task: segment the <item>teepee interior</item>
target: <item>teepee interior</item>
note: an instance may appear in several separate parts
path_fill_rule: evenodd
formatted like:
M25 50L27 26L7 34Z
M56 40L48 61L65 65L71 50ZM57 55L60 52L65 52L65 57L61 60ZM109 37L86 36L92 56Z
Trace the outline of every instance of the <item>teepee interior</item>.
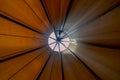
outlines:
M120 0L0 0L0 80L120 80Z

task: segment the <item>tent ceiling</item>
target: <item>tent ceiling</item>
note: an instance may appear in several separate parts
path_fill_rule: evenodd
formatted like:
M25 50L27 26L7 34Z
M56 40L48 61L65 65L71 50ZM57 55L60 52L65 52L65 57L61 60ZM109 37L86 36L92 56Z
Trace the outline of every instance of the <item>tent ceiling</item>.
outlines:
M108 1L102 0L0 0L0 80L58 80L102 80L100 79L107 80L120 80L120 57L120 36L119 38L120 30L120 26L119 28L120 22L120 0L106 0ZM49 47L48 42L49 35L53 32L57 33L62 34L63 31L67 33L64 37L69 36L71 41L69 48L64 51L60 52L56 52L52 51ZM57 37L59 35L54 35Z

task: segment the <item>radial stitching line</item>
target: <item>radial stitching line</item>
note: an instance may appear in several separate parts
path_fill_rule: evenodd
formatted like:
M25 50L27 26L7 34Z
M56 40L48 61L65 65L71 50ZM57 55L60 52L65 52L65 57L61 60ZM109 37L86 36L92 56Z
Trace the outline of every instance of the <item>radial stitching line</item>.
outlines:
M36 79L37 80L39 80L39 78L43 72L49 60L50 60L51 54L50 54L44 65L42 69L38 75Z
M42 0L40 0L41 3L43 8L48 20L49 21L52 28L55 34L55 35L57 39L57 35L56 30L54 26L54 25L49 17L48 13Z
M50 60L47 60L42 70L39 74L36 80L40 80L39 79L43 72L48 62ZM52 50L52 55L50 55L49 59L50 59L51 56L55 54L53 52ZM50 74L52 71L51 69L51 71ZM54 58L55 60L55 57ZM54 60L53 59L53 61L54 61ZM53 67L53 64L52 65Z
M61 25L60 30L63 31L66 21L66 20L68 17L72 4L73 0L70 0L67 10L66 14ZM60 31L60 33L61 33L61 32Z
M49 75L50 80L51 80L51 76L54 63L55 59L55 54L53 52L52 50L52 53L53 57L54 55L53 60L50 72L50 77Z
M47 65L50 59L50 56L51 58L53 54L54 56L53 52L51 55L50 53L49 60L47 60L43 68L42 69L42 70L37 77L36 80L39 80L40 77L45 69L45 68ZM51 75L52 70L51 68L50 74ZM54 61L55 57L54 57L53 61ZM53 67L53 62L52 64ZM50 77L52 76L48 76Z
M46 37L47 36L48 38L47 34L37 31L36 30L29 27L21 23L10 18L0 13L0 17L1 17L8 20L21 26L28 29L37 33L45 36Z
M14 53L3 56L0 57L1 58L8 57L15 54L23 52L22 53L29 51L27 50L22 50L24 51L19 51ZM38 46L38 48L39 48L39 47ZM36 48L35 47L35 49L36 49ZM32 50L33 50L33 49L32 48Z
M43 54L40 54L34 58L29 62L26 64L16 72L11 76L10 76L8 80L9 80L19 72L28 65L34 60L41 55ZM43 47L42 46L42 48L43 48ZM40 49L41 49L41 48L40 47Z
M60 44L58 42L59 50L60 60L62 73L62 80L64 80L64 75L63 64L62 57L62 53L60 51Z
M8 61L6 60L10 60L17 57L27 54L27 53L35 51L44 47L48 45L44 45L42 46L38 48L37 48L24 52L17 55L15 55L11 57L6 58L2 60L0 60L0 64L2 62Z
M113 49L120 50L120 46L112 46L101 44L92 43L86 42L76 42L79 44L80 43L88 45L96 46L97 47L108 48Z
M93 22L103 16L110 12L116 8L120 6L119 2L118 4L117 4L114 6L113 6L104 12L90 20L85 23L84 23L80 26L79 26L73 30L71 31L69 31L69 33L64 35L62 38L65 38L67 36L65 35L70 35L77 31L82 27L83 28L89 24Z
M61 44L65 47L66 47L69 52L73 54L72 55L76 57L87 69L96 79L97 80L101 80L101 78L91 69L80 59L77 55L68 48L62 43Z
M119 33L120 31L118 30L114 30L116 31L112 31L104 32L100 33L90 34L83 36L79 36L82 38L86 37L97 36L105 35L108 34L106 35L114 33ZM93 32L94 32L94 31L93 30Z
M30 6L26 1L26 0L23 1L26 3L26 4L32 11L38 18L38 19L44 23L43 19L42 21L41 19L37 14Z
M19 37L26 38L30 38L41 39L36 37L22 36L18 35L4 34L0 34L0 35L7 36Z

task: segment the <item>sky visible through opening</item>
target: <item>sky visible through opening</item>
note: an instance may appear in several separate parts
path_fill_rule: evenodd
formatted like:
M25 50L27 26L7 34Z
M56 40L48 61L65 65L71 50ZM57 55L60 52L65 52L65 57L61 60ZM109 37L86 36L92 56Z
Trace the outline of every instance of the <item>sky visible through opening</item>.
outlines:
M48 40L49 47L54 51L59 52L60 50L60 52L65 50L69 47L70 41L69 37L67 37L62 39L61 38L59 42L59 36L57 39L55 34L56 33L52 32L49 37Z

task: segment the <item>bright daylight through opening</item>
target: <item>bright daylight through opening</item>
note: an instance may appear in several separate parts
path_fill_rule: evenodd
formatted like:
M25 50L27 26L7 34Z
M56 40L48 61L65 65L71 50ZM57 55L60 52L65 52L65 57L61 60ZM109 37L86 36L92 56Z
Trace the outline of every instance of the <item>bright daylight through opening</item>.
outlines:
M66 34L65 33L61 33L59 36L58 33L54 34L56 33L52 32L49 37L48 40L49 47L54 51L59 52L60 52L65 50L69 47L70 41L69 37L66 37L62 39L62 36Z

